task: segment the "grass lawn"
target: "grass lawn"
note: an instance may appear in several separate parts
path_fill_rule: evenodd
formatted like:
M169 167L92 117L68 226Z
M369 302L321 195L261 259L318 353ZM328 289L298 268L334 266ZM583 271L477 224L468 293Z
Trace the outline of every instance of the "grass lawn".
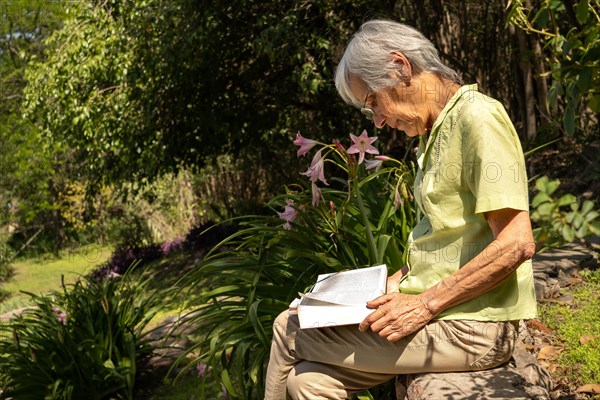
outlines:
M0 314L28 306L30 297L20 291L24 291L39 294L54 290L61 289L61 279L63 275L66 283L74 282L80 276L85 274L107 260L111 256L112 247L87 246L76 250L68 250L62 253L59 258L50 258L19 260L13 263L14 275L8 282L1 286L12 294L6 301L0 304Z
M573 300L569 302L551 302L540 305L540 319L553 331L548 344L553 349L557 349L545 363L563 393L570 393L583 390L584 385L594 385L595 390L600 389L600 269L593 271L586 270L582 271L582 275L586 281L584 284L578 285L569 290Z

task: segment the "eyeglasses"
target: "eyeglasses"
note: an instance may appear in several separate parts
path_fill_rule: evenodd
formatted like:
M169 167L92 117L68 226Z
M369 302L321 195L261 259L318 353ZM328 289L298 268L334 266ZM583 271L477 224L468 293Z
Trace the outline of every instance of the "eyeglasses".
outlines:
M363 107L361 107L360 111L364 116L365 114L366 119L370 121L373 120L374 115L375 113L373 109L369 107L366 107L366 102L369 96L370 92L371 91L368 91L364 101L363 103Z

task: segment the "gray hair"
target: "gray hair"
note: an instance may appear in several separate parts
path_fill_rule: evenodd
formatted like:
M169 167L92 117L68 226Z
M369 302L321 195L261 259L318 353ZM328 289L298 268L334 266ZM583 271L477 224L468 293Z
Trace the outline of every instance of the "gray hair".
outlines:
M338 92L344 101L357 107L361 107L364 99L359 99L352 93L349 83L350 75L355 74L368 84L370 90L377 91L397 85L400 79L393 77L392 71L398 71L405 77L400 65L390 61L390 53L395 51L403 54L411 63L413 74L418 74L424 71L430 72L457 83L462 84L462 80L456 72L441 62L438 52L432 43L416 29L404 24L388 20L372 20L364 23L358 31L353 35L335 72L335 84Z

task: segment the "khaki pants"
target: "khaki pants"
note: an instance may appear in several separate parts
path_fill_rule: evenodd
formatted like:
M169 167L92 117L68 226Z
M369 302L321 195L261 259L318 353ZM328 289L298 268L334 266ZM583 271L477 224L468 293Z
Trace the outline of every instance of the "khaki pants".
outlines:
M266 400L304 399L346 399L354 393L383 383L400 374L478 370L492 368L506 362L511 356L517 335L515 324L510 322L485 322L461 320L448 320L432 321L421 330L396 342L392 343L372 332L360 332L356 325L300 330L297 316L288 314L287 310L278 316L273 325L274 333L266 379Z

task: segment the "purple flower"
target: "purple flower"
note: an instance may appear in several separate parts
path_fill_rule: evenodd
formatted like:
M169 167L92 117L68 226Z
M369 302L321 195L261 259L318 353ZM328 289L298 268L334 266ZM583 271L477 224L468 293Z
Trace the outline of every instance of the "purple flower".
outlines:
M339 151L342 152L346 152L346 150L342 143L338 140L334 140L334 144Z
M176 237L176 238L169 242L164 242L161 246L161 250L163 254L167 254L171 252L172 251L176 250L180 247L182 243L182 239L180 237Z
M394 195L394 205L396 209L400 208L403 204L403 200L400 195L399 191L396 188Z
M105 275L105 277L109 279L113 279L121 276L120 274L113 270L109 270Z
M209 371L210 371L211 367L201 362L196 365L196 369L198 372L198 377L202 377L206 373Z
M52 308L52 311L56 314L58 321L64 325L66 325L66 320L67 316L66 312L55 306L55 307Z
M384 161L376 159L374 160L365 160L366 168L368 170L373 169L376 171L378 171L381 167Z

